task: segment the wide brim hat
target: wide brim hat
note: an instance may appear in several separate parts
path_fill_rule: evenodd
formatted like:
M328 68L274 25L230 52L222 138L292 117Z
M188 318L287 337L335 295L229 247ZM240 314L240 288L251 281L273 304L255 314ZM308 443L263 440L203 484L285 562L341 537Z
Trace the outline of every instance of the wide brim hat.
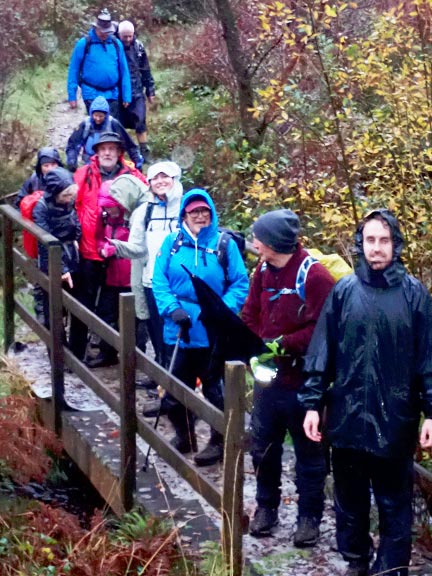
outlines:
M123 140L121 138L117 133L108 131L102 133L97 143L93 144L93 150L97 153L98 146L104 143L116 143L123 152L125 148Z

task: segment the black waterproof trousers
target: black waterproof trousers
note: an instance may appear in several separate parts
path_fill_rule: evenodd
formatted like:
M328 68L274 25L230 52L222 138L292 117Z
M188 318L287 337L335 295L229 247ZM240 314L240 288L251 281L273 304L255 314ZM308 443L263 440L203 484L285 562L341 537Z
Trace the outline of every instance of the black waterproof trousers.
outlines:
M335 504L338 548L345 560L363 563L368 567L371 548L371 539L369 535L371 495L372 490L378 509L380 542L371 573L382 573L393 576L407 576L411 552L412 501L413 487L413 458L381 458L363 451L347 449L332 448L333 471L335 484Z
M194 390L197 382L197 378L201 379L203 395L207 400L222 411L224 410L224 395L223 393L222 366L216 366L212 361L209 348L179 348L173 367L173 374L190 388ZM168 417L172 423L178 436L182 438L188 437L192 437L194 433L194 415L188 410L171 395L166 394L164 401L168 411ZM170 346L168 349L168 358L172 356L174 348ZM217 435L214 431L212 435Z
M327 466L323 447L307 438L303 429L305 411L300 405L297 399L297 390L291 390L277 383L263 389L256 383L254 389L254 403L252 415L252 455L257 484L257 492L256 499L259 507L278 508L280 503L283 443L288 430L293 441L296 459L296 485L299 496L298 505L298 516L321 520L324 506L324 488Z

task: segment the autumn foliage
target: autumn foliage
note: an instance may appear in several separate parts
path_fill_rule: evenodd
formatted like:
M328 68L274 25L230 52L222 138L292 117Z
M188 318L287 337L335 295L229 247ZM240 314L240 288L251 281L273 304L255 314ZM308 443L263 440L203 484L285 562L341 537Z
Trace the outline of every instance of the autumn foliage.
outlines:
M161 576L176 573L174 569L180 560L185 561L176 544L176 531L153 533L151 525L156 520L149 520L148 532L136 540L119 541L114 530L109 530L107 522L99 511L95 514L90 531L81 528L76 517L59 508L58 509L42 504L38 504L32 509L19 516L0 516L0 576L11 576L17 574L53 574L60 576L121 576L128 574L145 574L149 576Z
M15 482L25 483L31 480L42 481L50 469L53 460L48 453L60 455L62 448L61 444L53 433L36 422L36 403L33 398L16 395L12 395L0 398L0 459L6 465L7 471Z

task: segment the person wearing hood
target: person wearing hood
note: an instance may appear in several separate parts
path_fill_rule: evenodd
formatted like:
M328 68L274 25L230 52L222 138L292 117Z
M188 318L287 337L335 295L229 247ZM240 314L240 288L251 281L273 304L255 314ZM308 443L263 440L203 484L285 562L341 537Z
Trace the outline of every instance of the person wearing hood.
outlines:
M228 307L236 313L240 311L246 298L249 284L247 272L237 244L231 239L227 246L228 267L226 276L218 257L218 244L220 236L218 229L218 219L213 201L208 193L201 189L192 189L182 197L179 214L180 231L175 231L166 237L156 257L152 287L159 313L164 321L164 341L171 355L177 342L179 346L172 373L191 388L195 389L197 378L201 379L203 395L220 410L224 410L223 381L223 363L212 362L212 351L206 330L200 319L201 311L190 276L183 266L206 282L223 300ZM194 426L194 417L185 407L168 394L168 417L174 426L176 434L170 443L182 454L198 450ZM205 448L195 456L195 463L201 467L213 464L223 459L223 436L212 429L210 440Z
M121 140L124 148L137 169L141 169L143 164L143 159L138 147L129 135L119 120L110 115L108 101L102 96L97 96L91 104L89 116L81 122L77 129L73 131L68 140L66 150L67 166L70 171L74 173L77 168L79 155L82 150L82 159L84 163L89 164L91 156L95 153L94 146L98 143L100 136L103 132L112 132L118 134Z
M148 317L145 321L147 330L139 329L137 333L138 339L138 346L145 352L148 331L155 353L155 360L166 368L168 364L163 339L163 321L158 312L152 289L152 282L155 259L165 237L177 229L180 206L183 190L180 180L181 176L181 169L176 163L169 161L161 161L150 166L147 173L147 178L149 182L148 201L140 205L133 214L133 219L129 241L110 240L114 246L118 256L134 259L139 258L142 265L136 274L140 274L137 290L144 291L145 298L148 309ZM111 195L124 206L129 206L130 188L130 181L124 177L116 180L111 190ZM137 309L137 319L142 316ZM142 257L147 255L145 265Z
M332 457L338 550L349 564L347 575L387 574L407 576L411 550L413 475L413 456L418 436L420 411L426 416L420 431L420 444L427 449L432 446L432 300L425 286L407 272L401 260L403 238L398 222L390 211L381 209L370 212L359 225L355 236L358 261L354 274L345 277L336 284L323 309L305 359L305 371L308 378L299 394L299 400L307 411L304 423L305 434L315 442L320 442L324 436L332 446ZM369 565L374 553L372 540L369 536L371 487L379 514L379 544L371 571ZM326 408L326 423L321 428L322 412Z
M109 325L118 331L119 305L119 297L121 293L130 291L131 269L131 263L129 259L117 257L115 249L109 240L116 239L127 242L129 235L129 225L124 208L110 194L110 188L113 181L105 181L102 185L98 197L99 215L97 223L96 236L97 248L100 254L105 260L106 271L105 281L102 285L96 310L96 314ZM118 364L118 355L116 349L103 340L101 340L98 354L92 358L88 359L86 363L88 367L93 368L108 366Z
M38 152L35 170L27 180L23 184L18 192L14 202L14 208L19 209L22 198L38 190L44 191L46 189L45 176L52 169L63 166L59 153L56 148L50 147L43 147Z
M71 108L77 108L77 90L80 85L83 100L89 115L91 102L98 96L104 96L109 104L110 112L113 117L119 118L119 99L122 107L127 107L132 100L130 73L123 46L119 39L114 36L116 27L108 10L104 8L99 14L88 34L77 41L74 47L69 65L67 82L68 100Z
M98 250L96 238L97 223L99 212L98 195L103 182L114 179L118 176L124 174L130 174L147 185L146 177L137 169L129 167L125 162L123 156L123 144L118 134L111 132L105 132L100 135L98 143L94 147L96 153L90 158L90 164L78 168L74 175L74 179L78 186L76 201L76 209L82 228L82 235L80 243L80 262L79 273L80 279L76 296L78 300L94 313L97 297L101 287L105 281L105 272L104 259ZM85 357L87 342L87 326L72 314L70 340L70 347L75 356L81 360Z
M78 243L81 237L81 227L74 207L74 203L77 187L70 172L61 167L57 167L50 171L45 178L46 189L43 196L34 207L33 216L34 222L43 229L54 236L61 242L62 252L62 280L67 288L71 291L75 288L79 259ZM39 243L38 250L38 265L42 272L48 274L48 250L43 244ZM49 306L47 293L43 291L45 326L49 327Z
M251 536L260 537L271 535L272 529L278 522L278 510L281 498L282 458L284 440L288 430L293 441L296 460L296 486L298 494L297 527L293 536L294 546L299 547L313 546L317 543L324 504L324 487L327 470L324 450L306 438L302 426L305 413L297 399L297 392L302 383L303 356L306 351L323 305L334 284L331 274L318 262L313 260L299 242L300 221L296 213L288 209L277 209L261 215L253 225L254 245L260 256L261 261L254 274L249 294L242 313L242 319L256 334L277 349L276 363L278 368L276 377L270 386L264 387L257 381L254 385L251 427L251 450L257 485L257 507L249 528ZM298 278L303 277L303 290L298 289Z

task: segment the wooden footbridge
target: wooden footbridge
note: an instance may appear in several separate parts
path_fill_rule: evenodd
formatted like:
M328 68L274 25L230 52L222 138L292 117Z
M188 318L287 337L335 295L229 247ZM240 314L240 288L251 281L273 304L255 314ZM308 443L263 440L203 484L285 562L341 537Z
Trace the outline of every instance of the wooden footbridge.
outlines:
M42 416L46 425L54 429L64 443L65 450L87 476L116 513L120 514L141 503L139 496L146 487L155 485L159 479L140 473L144 461L137 451L137 439L142 439L222 516L222 544L231 575L239 576L243 570L242 538L245 527L245 518L243 512L243 469L245 430L245 366L239 362L227 362L225 373L225 409L224 414L178 380L136 347L134 297L130 294L121 294L120 301L119 333L111 328L64 290L61 284L61 245L57 239L20 215L11 205L0 205L2 263L1 280L3 288L4 310L4 351L8 351L15 341L15 313L46 343L49 351L52 392L51 401L40 401ZM137 413L135 381L138 368L181 402L198 417L224 435L225 445L222 489L218 488L211 480L182 455L174 449L162 434ZM63 309L75 316L118 351L120 360L120 381L119 394L114 393L99 377L76 358L64 344ZM84 419L76 412L71 411L65 401L65 367L80 378L118 417L120 422L118 443L106 445L105 450L96 450L92 438L106 423L104 413L96 412ZM16 294L16 275L24 275L30 283L40 285L49 295L50 330L48 330L37 321L33 313L20 302ZM49 257L49 272L46 276L36 266L33 260L26 256L15 241L16 235L25 229L47 248ZM161 505L152 506L160 496L160 492L145 500L144 507L154 514ZM178 502L175 510L182 510Z

